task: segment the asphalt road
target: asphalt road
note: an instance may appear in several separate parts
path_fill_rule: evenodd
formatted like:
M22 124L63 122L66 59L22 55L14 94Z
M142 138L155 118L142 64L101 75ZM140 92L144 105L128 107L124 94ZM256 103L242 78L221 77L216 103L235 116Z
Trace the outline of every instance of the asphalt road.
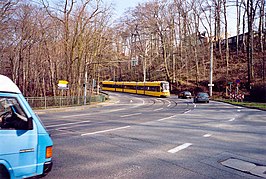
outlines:
M208 104L194 104L192 99L179 99L174 96L167 98L148 97L119 93L110 93L111 101L106 103L91 106L53 110L37 111L40 117L52 137L54 144L54 152L53 157L54 165L52 171L45 177L51 179L101 178L122 178L161 179L168 178L183 179L228 178L232 179L255 178L266 178L266 111L244 108L213 101Z

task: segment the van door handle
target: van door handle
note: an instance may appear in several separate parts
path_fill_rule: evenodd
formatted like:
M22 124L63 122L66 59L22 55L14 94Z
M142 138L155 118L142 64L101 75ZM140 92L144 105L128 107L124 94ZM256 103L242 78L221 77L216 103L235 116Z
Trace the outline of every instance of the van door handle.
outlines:
M33 152L34 152L34 148L29 148L31 149L22 149L21 148L20 153Z

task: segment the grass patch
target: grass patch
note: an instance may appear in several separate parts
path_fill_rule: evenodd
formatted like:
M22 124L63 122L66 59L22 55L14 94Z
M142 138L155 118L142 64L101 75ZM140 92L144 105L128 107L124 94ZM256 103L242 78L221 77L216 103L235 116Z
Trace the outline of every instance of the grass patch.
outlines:
M246 107L248 107L258 109L266 110L266 103L249 102L238 102L230 100L225 100L227 99L222 100L220 99L218 100L224 102L229 103L235 105Z

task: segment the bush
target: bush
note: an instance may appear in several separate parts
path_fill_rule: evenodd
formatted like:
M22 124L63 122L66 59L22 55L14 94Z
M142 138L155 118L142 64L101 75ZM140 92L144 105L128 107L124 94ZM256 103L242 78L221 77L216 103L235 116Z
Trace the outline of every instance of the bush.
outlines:
M259 84L254 84L256 85L252 86L250 93L250 97L252 101L261 102L266 102L266 83L257 83Z

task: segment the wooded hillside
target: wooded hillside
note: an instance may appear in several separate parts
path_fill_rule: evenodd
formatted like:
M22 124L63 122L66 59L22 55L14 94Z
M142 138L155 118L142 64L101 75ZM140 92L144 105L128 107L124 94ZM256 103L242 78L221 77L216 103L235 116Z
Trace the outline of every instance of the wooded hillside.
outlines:
M125 15L113 22L112 6L98 0L72 0L56 1L38 0L33 1L9 0L0 2L0 73L8 76L14 80L26 96L55 96L61 94L57 87L59 80L68 80L70 89L65 94L76 96L83 96L85 83L89 88L93 88L93 81L109 80L124 81L149 81L164 80L172 83L172 91L200 87L208 91L210 71L210 61L213 60L213 75L214 91L224 91L228 83L240 79L242 88L248 90L257 84L265 84L265 11L265 2L261 0L237 0L233 1L219 0L155 0L143 3L127 11ZM233 38L228 35L229 24L228 13L236 13L236 34Z

